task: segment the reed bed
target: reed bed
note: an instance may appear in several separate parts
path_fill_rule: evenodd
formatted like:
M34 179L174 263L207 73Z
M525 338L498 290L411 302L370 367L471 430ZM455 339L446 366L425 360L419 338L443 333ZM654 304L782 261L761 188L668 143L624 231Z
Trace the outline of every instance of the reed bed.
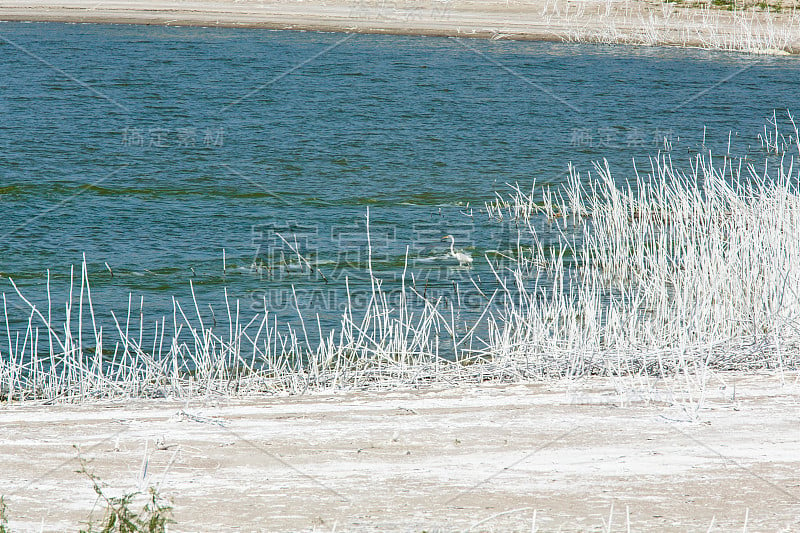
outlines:
M548 25L558 29L554 31L555 36L567 42L584 42L610 44L697 46L707 49L744 52L758 54L784 54L800 52L800 15L793 6L781 10L730 6L729 10L712 7L710 3L689 8L666 2L658 6L626 1L620 4L607 0L599 4L580 2L563 6L557 2L545 4L541 14Z
M679 374L702 375L710 370L795 369L800 343L800 191L793 157L800 154L797 129L781 145L798 153L785 151L773 168L699 153L687 171L677 170L666 153L653 157L648 175L616 180L606 162L597 163L586 180L571 166L569 181L560 189L515 188L485 206L486 224L511 219L520 230L512 264L501 267L484 258L496 277L496 288L473 323L464 328L457 325L457 301L429 297L404 282L399 300L391 298L369 265L371 292L366 306L345 308L337 327L324 332L318 318L299 311L296 325L281 325L267 307L245 322L238 304L225 297L228 318L220 325L205 324L191 284L191 304L187 307L174 298L172 317L158 319L145 341L145 321L130 298L126 317L112 315L113 331L106 331L95 313L86 261L73 277L62 321L55 321L48 287L48 308L38 309L12 281L12 292L3 295L5 342L0 345L0 398L6 401L36 399L71 402L105 398L235 396L347 389L381 389L490 381L507 382L593 375L656 378ZM27 328L12 330L8 317L11 297L28 307ZM534 227L543 222L557 232L557 243L542 241Z
M516 286L507 288L507 300L516 302L495 320L488 344L495 356L534 361L543 375L553 373L618 375L640 373L659 376L704 365L719 369L774 368L796 363L800 334L800 198L790 162L774 179L750 168L746 180L740 168L725 160L721 169L713 168L711 157L698 157L689 175L674 170L667 155L652 160L652 173L624 190L615 184L607 165L597 165L590 191L583 190L578 179L571 180L570 189L553 204L538 205L520 190L507 203L496 202L492 210L524 219L540 212L563 226L564 240L558 258L568 251L577 258L572 267L544 255L540 246L532 249L527 267L518 269ZM537 274L548 261L551 281L545 292L539 284L528 288L524 272Z

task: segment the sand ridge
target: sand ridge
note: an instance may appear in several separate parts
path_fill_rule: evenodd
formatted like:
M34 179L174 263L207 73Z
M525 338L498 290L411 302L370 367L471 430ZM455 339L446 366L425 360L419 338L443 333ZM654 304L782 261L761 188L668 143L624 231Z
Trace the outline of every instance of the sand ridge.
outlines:
M663 44L757 51L761 52L800 51L800 19L790 5L777 12L753 8L732 11L645 0L367 0L121 0L103 1L73 0L5 0L0 7L0 21L40 21L188 25L400 34L567 41L612 42L635 44Z

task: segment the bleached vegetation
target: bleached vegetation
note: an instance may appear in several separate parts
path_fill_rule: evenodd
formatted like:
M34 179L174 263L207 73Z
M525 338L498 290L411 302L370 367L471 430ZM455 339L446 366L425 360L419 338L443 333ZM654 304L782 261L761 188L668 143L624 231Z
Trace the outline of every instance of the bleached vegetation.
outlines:
M797 130L782 140L795 142L773 167L699 153L685 172L675 168L668 154L653 157L648 175L616 180L606 162L598 163L585 179L572 167L567 185L558 190L516 189L486 205L487 224L511 219L520 230L512 264L500 267L483 257L496 276L496 291L481 294L486 306L466 328L458 322L458 299L433 298L404 281L398 299L391 298L370 265L371 290L366 306L348 305L337 327L325 332L317 318L298 311L297 327L282 326L268 308L244 322L237 303L226 300L228 315L221 326L205 323L195 297L187 306L173 299L174 313L149 327L130 301L126 317L112 316L113 331L104 330L95 314L86 264L75 275L71 292L62 308L66 320L56 323L49 295L47 308L38 308L12 283L12 292L3 296L5 341L0 347L0 392L4 400L42 399L72 401L112 397L184 397L304 392L314 390L410 387L428 383L506 382L557 377L697 375L712 370L796 367L800 343L800 174L794 163L800 149ZM28 305L27 328L14 331L9 325L9 299ZM540 239L535 227L548 224L560 236L555 243ZM775 135L765 144L772 151Z
M538 207L520 192L508 205L529 205L520 216L551 210L551 215L580 241L573 246L565 244L554 259L537 252L532 254L532 265L549 264L554 280L546 295L539 287L527 288L521 268L516 286L508 291L516 306L498 320L489 343L494 353L535 362L540 371L561 369L579 375L587 373L616 374L643 372L661 375L699 362L726 369L779 366L795 354L800 338L800 207L796 178L788 178L793 167L783 167L775 179L753 172L745 179L740 168L725 160L721 169L713 168L710 158L698 157L690 175L677 172L667 156L653 160L652 174L624 190L616 186L606 165L597 165L590 191L573 190L555 207ZM571 270L564 263L565 250L577 258Z
M738 51L760 54L783 54L800 51L800 15L793 7L779 11L754 7L737 7L731 2L729 10L712 7L710 3L688 7L666 2L656 6L640 2L606 0L605 2L576 2L572 3L546 2L541 13L547 25L552 28L554 36L568 42L585 42L613 44L696 46L715 50Z

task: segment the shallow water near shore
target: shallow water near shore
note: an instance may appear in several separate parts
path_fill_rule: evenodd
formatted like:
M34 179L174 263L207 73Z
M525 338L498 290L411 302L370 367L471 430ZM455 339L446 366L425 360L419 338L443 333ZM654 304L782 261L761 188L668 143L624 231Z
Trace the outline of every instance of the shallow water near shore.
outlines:
M71 264L79 265L85 252L96 314L107 322L109 309L124 315L131 294L135 313L151 322L173 313L173 295L189 305L191 279L205 320L227 322L225 288L230 303L239 300L244 318L267 306L282 321L298 326L296 307L319 317L322 328L335 324L347 299L346 280L356 307L367 297L369 257L375 272L399 289L403 276L421 292L457 299L465 321L483 304L480 294L452 289L492 278L487 256L499 263L517 245L514 226L489 221L480 208L508 183L558 185L566 180L569 161L586 176L592 162L606 157L618 177L634 177L632 158L641 172L649 171L648 156L667 149L676 164L686 166L697 151L765 159L757 135L774 109L798 108L799 60L696 50L276 31L100 25L0 23L0 197L3 227L0 231L0 272L5 293L11 292L10 277L39 308L45 306L48 269L56 316L68 295ZM476 260L469 270L447 255L447 233ZM9 323L24 329L30 310L8 300ZM540 236L555 243L557 232L543 225Z

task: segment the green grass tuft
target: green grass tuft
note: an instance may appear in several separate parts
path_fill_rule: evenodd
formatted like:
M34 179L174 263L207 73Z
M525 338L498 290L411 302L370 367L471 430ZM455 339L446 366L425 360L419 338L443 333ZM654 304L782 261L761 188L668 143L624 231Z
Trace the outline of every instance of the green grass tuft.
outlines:
M94 522L91 512L86 523L86 529L79 529L79 533L166 533L168 524L176 523L172 519L172 506L161 496L156 488L151 487L145 505L137 512L132 508L140 492L128 493L118 497L112 497L105 494L102 488L100 479L94 474L89 471L85 460L81 457L81 469L76 472L86 475L91 481L99 500L105 503L104 517L98 522ZM4 497L0 496L0 533L10 533L8 526L7 507Z
M171 517L172 507L158 492L155 488L150 487L147 501L140 511L136 512L132 507L139 492L128 493L118 497L112 497L104 494L99 478L88 470L85 460L81 458L81 468L78 472L86 475L92 482L94 491L105 504L105 513L98 525L94 523L91 514L87 522L87 529L81 529L79 533L167 533L167 524L174 523Z
M7 506L4 500L4 497L0 496L0 533L9 533L7 526L8 520L6 514Z

